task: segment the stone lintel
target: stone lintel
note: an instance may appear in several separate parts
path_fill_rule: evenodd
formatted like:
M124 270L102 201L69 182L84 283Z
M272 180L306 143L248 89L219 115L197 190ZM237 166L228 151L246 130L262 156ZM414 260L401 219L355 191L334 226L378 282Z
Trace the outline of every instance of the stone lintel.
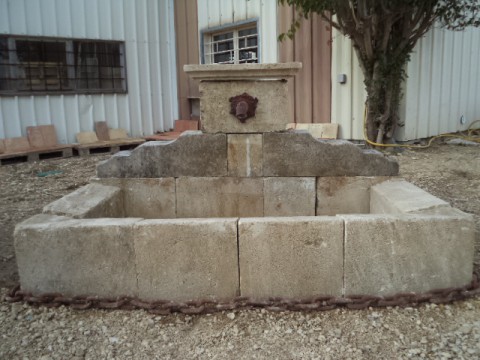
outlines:
M287 79L292 77L302 69L302 63L298 62L289 62L287 63L255 64L225 64L193 65L184 65L184 70L192 79L201 81L205 80L214 81L239 80L272 79Z

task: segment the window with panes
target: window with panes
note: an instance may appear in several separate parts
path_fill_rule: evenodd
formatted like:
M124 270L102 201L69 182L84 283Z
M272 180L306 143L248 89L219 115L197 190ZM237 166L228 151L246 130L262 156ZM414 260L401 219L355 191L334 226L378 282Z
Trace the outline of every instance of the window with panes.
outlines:
M256 23L240 27L228 28L218 31L204 34L204 47L203 51L204 59L204 63L209 64L230 64L259 63L258 40L258 33Z

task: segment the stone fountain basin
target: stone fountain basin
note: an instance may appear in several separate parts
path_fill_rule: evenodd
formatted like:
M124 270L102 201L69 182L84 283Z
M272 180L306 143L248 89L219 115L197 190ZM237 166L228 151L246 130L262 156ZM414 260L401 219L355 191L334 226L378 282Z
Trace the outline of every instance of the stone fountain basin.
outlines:
M472 279L474 246L474 223L471 217L412 184L396 177L284 177L250 178L217 177L201 178L118 178L93 179L92 183L46 206L42 213L19 224L15 230L15 247L22 290L37 294L57 292L67 295L93 295L104 297L127 295L150 300L230 299L238 295L265 298L272 296L303 298L319 295L346 296L357 294L390 295L402 292L424 292L434 289L468 285Z

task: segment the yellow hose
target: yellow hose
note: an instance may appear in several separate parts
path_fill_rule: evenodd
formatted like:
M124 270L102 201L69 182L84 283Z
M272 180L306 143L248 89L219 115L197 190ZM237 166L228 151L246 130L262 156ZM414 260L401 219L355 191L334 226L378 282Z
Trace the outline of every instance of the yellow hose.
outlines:
M428 145L419 145L397 144L385 144L377 143L373 141L369 140L366 131L366 123L367 115L368 111L366 106L364 107L363 128L363 132L364 140L369 144L374 146L385 147L398 147L419 149L423 149L427 148L431 146L432 142L438 138L444 137L448 137L459 138L465 140L476 142L480 142L480 138L476 137L471 137L472 132L480 129L472 129L472 125L480 121L479 119L471 123L467 130L467 136L460 135L451 133L442 134L435 136L431 137L427 144Z

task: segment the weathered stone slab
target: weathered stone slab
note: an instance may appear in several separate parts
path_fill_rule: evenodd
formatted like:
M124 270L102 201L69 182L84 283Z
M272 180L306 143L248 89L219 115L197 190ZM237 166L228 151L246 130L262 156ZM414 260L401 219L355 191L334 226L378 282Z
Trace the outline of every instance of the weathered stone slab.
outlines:
M264 216L315 216L315 177L273 177L273 178L264 178Z
M98 178L119 177L142 178L194 176L227 176L227 142L225 134L203 134L199 131L185 131L177 140L168 142L156 141L146 142L132 151L123 151L116 154L109 159L97 165L97 174Z
M371 186L389 179L389 177L378 176L374 177L367 177L359 176L349 177L339 176L337 177L321 177L317 178L316 195L317 199L316 210L316 215L358 214L365 214L370 213L370 190Z
M239 219L239 226L240 291L242 296L250 296L256 298L265 298L276 296L295 298L299 297L303 298L321 294L338 296L342 296L343 278L343 223L342 219L330 217L299 217L289 218L273 218Z
M44 213L56 215L63 215L75 218L98 218L102 217L106 218L125 217L122 191L118 187L112 186L107 186L99 184L88 184L65 196L47 205L43 209Z
M370 206L372 213L401 214L408 213L441 214L450 215L452 209L448 203L438 198L418 187L406 181L398 179L384 182L376 185L371 188Z
M218 64L200 65L194 64L188 65L184 65L184 71L193 79L202 81L205 80L214 80L218 81L246 79L287 79L294 76L302 67L302 63L298 62L290 62L286 63L254 64L237 64L233 65L229 64Z
M122 190L125 213L125 217L139 217L148 219L171 218L176 218L176 205L175 178L95 178L90 181L110 186L116 186Z
M397 216L381 215L344 215L340 217L345 220L345 295L361 294L382 295L391 295L402 292L425 292L433 289L464 286L471 281L473 266L474 242L474 224L472 219L467 217L454 217L423 215L401 215Z
M376 150L363 150L348 141L338 140L316 140L306 131L291 131L282 133L265 133L263 151L263 170L264 176L316 176L320 177L327 176L392 176L398 174L398 163L393 159L386 157Z
M230 217L263 216L263 179L257 178L241 178L224 177L220 178L176 178L177 209L177 218L186 218L225 217Z
M186 300L207 298L220 299L231 299L238 294L238 287L237 219L178 219L176 220L146 220L138 223L135 227L136 238L135 243L137 262L139 296L144 299L151 299Z
M47 293L61 293L68 296L83 295L95 295L103 297L126 295L137 296L137 280L135 268L134 237L132 232L133 224L139 219L97 219L67 220L63 217L41 215L18 225L14 235L16 256L22 290L36 294Z
M201 127L204 132L209 133L253 133L277 131L284 130L286 125L289 121L288 100L287 96L288 90L287 81L275 80L264 81L260 80L252 81L247 81L241 80L237 81L220 82L216 81L202 81L199 86L201 97L200 105L201 115ZM230 113L231 109L231 104L228 98L243 94L244 92L254 97L258 98L258 102L255 116L248 119L243 123Z
M262 176L262 167L263 161L262 156L263 138L261 134L228 134L228 176L249 177L253 177Z

